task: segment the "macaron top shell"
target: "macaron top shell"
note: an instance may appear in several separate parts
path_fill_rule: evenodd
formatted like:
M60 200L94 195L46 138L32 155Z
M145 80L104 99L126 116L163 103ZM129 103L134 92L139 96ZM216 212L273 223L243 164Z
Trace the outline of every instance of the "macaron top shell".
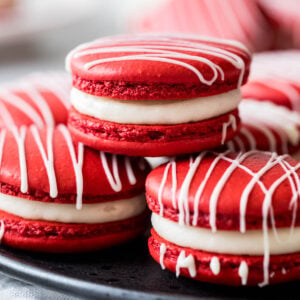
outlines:
M146 183L146 195L151 210L165 217L183 224L216 229L236 230L245 222L247 229L261 228L263 216L265 212L268 219L271 207L278 227L290 226L294 209L298 210L297 205L299 201L298 187L300 171L300 163L288 156L279 156L274 153L266 152L252 151L245 153L232 153L228 152L220 153L203 153L197 156L177 161L172 161L157 168L149 174Z
M0 172L1 192L8 194L31 199L49 202L97 202L122 199L131 197L143 192L145 179L149 166L143 158L132 158L113 155L89 149L82 144L73 143L68 129L64 125L60 125L54 129L50 127L39 129L35 126L15 128L11 131L1 130L0 137L1 168Z
M53 72L49 72L45 73L33 73L15 82L4 84L0 86L0 127L8 127L13 125L18 126L35 124L40 127L45 125L50 126L67 122L69 103L69 94L71 86L71 83L68 77L65 73Z
M246 47L235 41L196 36L183 35L178 36L168 35L132 35L103 38L80 46L71 51L66 60L66 67L72 74L86 80L97 81L116 81L126 83L146 83L203 85L216 85L228 82L235 83L236 87L245 82L248 74L251 56Z

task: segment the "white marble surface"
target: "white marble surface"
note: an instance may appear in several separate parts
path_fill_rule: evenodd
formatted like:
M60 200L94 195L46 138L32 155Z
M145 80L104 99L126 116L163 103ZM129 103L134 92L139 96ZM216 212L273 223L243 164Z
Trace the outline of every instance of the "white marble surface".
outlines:
M62 28L58 28L49 32L42 34L37 37L28 38L18 43L14 43L9 46L0 45L0 82L10 81L29 73L37 71L60 70L64 70L64 59L67 52L79 43L83 42L105 35L126 32L127 26L127 20L131 13L148 4L150 0L94 0L93 4L95 8L90 16L81 20L75 24ZM50 291L0 275L0 299L3 300L46 300L50 299L63 300L76 299L56 292Z

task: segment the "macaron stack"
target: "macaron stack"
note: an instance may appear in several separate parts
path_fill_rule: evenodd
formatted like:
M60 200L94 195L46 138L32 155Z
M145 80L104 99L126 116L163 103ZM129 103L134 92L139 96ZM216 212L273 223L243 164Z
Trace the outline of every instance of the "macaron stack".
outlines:
M27 250L58 253L96 250L126 242L142 234L147 226L147 204L152 213L152 229L148 244L151 256L166 270L197 280L228 285L265 285L298 279L300 275L299 219L300 162L290 156L300 150L299 131L299 85L294 81L272 75L275 66L271 56L270 71L266 65L261 68L272 77L264 76L257 80L254 76L268 59L256 55L251 81L246 84L250 69L251 55L245 46L236 41L191 35L146 34L140 35L107 37L78 46L67 55L66 66L72 79L72 86L53 75L33 76L15 86L0 89L0 163L0 199L1 239L4 244ZM144 157L156 157L169 156L168 162L151 170Z
M300 59L298 50L255 54L249 81L242 89L243 100L239 106L241 122L240 130L233 139L214 152L205 152L185 158L173 158L167 163L158 167L149 174L146 183L146 194L148 205L152 213L152 227L149 248L151 256L160 264L162 269L167 269L179 276L185 276L196 280L227 285L257 285L262 286L300 279L299 261L300 249L297 245L299 224L300 162L289 155L296 156L300 149L300 115L299 70L298 66Z

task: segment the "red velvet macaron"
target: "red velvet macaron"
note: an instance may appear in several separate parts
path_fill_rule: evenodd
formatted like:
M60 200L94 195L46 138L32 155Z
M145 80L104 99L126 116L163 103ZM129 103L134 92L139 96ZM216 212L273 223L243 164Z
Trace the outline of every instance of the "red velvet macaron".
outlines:
M239 43L234 41L195 36L143 35L135 35L103 38L80 46L71 51L67 58L67 69L72 73L73 87L71 94L71 109L68 125L75 140L82 142L93 148L114 153L139 156L161 156L188 153L217 146L234 136L239 124L237 106L240 99L239 86L246 82L251 57L247 49Z
M70 133L63 124L55 128L45 127L39 130L35 125L30 127L13 127L11 131L2 129L0 133L0 214L2 243L9 246L32 251L49 252L75 252L95 250L121 243L129 240L144 232L146 225L146 218L144 192L144 183L149 167L144 158L131 158L108 154L90 149L79 143L73 143Z
M274 152L281 154L289 154L299 159L300 149L300 114L287 108L287 107L271 103L273 102L246 99L248 100L243 100L239 106L239 113L241 120L241 125L240 130L234 138L226 144L227 148L233 151L239 151L260 150Z
M285 50L283 51L276 51L260 53L254 55L251 67L251 71L248 83L242 87L242 95L244 99L263 101L267 101L277 105L284 106L289 109L300 113L300 50Z
M279 157L276 153L253 151L242 153L227 152L221 153L204 152L190 158L170 162L157 168L150 173L146 181L146 195L149 207L152 211L152 235L149 240L150 255L165 268L180 275L202 281L230 285L266 285L300 279L300 249L299 245L300 233L299 195L300 189L300 163L287 155Z
M188 0L182 1L168 0L166 1L160 1L157 5L153 5L143 12L140 12L132 26L132 32L172 32L196 34L236 40L241 42L248 46L252 51L261 51L269 49L274 45L275 37L275 32L273 26L273 22L267 17L258 0L244 1L226 0L228 1L218 0Z
M270 19L272 19L274 24L276 28L276 43L275 47L281 49L296 48L300 49L300 19L299 0L288 0L284 1L278 0L260 0L260 4Z
M13 125L18 126L35 124L39 127L45 126L53 126L56 124L62 123L66 124L68 115L69 103L69 94L71 86L69 78L66 73L52 72L47 72L43 73L35 73L28 75L17 81L0 85L0 127L9 127Z

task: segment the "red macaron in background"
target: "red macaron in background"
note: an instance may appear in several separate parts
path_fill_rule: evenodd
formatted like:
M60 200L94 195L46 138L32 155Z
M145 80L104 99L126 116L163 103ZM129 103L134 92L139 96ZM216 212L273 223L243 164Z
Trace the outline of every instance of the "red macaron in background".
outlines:
M300 48L300 19L299 0L287 0L283 1L279 0L259 0L262 7L274 24L276 28L276 43L275 47L282 48Z
M253 59L251 67L251 70L247 84L242 87L242 94L244 99L263 101L267 101L277 105L284 106L289 109L300 113L300 50L285 50L283 51L278 51L266 52L253 55Z
M241 128L239 132L232 140L227 143L228 148L233 151L247 151L256 149L261 150L275 152L279 154L289 154L299 159L300 144L300 51L296 50L286 50L260 53L254 55L249 80L242 88L242 92L243 100L239 106L239 113L241 120Z
M273 104L272 102L246 99L248 100L242 100L239 106L239 114L241 121L241 125L240 130L237 134L231 141L227 142L226 147L232 151L241 151L260 150L274 152L281 154L289 154L298 159L300 156L300 114L283 106Z
M255 151L244 153L234 153L227 151L223 153L204 152L196 156L192 156L188 159L174 160L153 170L148 176L146 182L146 195L149 207L152 211L152 234L149 240L149 249L152 256L162 267L180 275L207 282L230 285L264 285L285 282L298 279L300 274L299 221L299 201L300 163L288 155L280 156L275 153Z
M240 43L228 40L186 35L148 35L121 36L104 38L78 46L68 56L66 62L67 68L72 75L73 87L71 94L71 108L68 125L74 139L94 148L114 153L137 156L164 156L188 153L215 147L225 143L235 135L239 125L237 106L240 100L240 86L246 82L251 58L249 51Z
M115 245L129 240L139 235L145 230L147 214L145 210L144 187L145 178L149 169L147 162L142 158L129 158L92 150L79 143L73 143L70 133L64 124L57 127L45 127L40 129L35 125L28 127L22 126L18 129L15 125L11 130L2 129L0 133L0 185L1 243L13 247L32 251L61 253L66 252L77 252L95 250Z
M71 83L67 74L58 72L43 72L39 73L33 73L13 82L4 83L0 85L0 127L10 127L14 125L18 127L22 125L28 125L35 124L39 127L48 126L53 126L61 123L66 124L68 116L69 102L69 94L71 87Z
M168 0L166 1L161 1L155 7L154 5L138 15L134 17L134 22L131 21L131 31L140 33L151 32L168 32L203 35L240 41L253 51L261 51L271 49L275 43L275 33L274 22L266 15L260 2L255 0L248 1L222 0L188 0L184 1Z

